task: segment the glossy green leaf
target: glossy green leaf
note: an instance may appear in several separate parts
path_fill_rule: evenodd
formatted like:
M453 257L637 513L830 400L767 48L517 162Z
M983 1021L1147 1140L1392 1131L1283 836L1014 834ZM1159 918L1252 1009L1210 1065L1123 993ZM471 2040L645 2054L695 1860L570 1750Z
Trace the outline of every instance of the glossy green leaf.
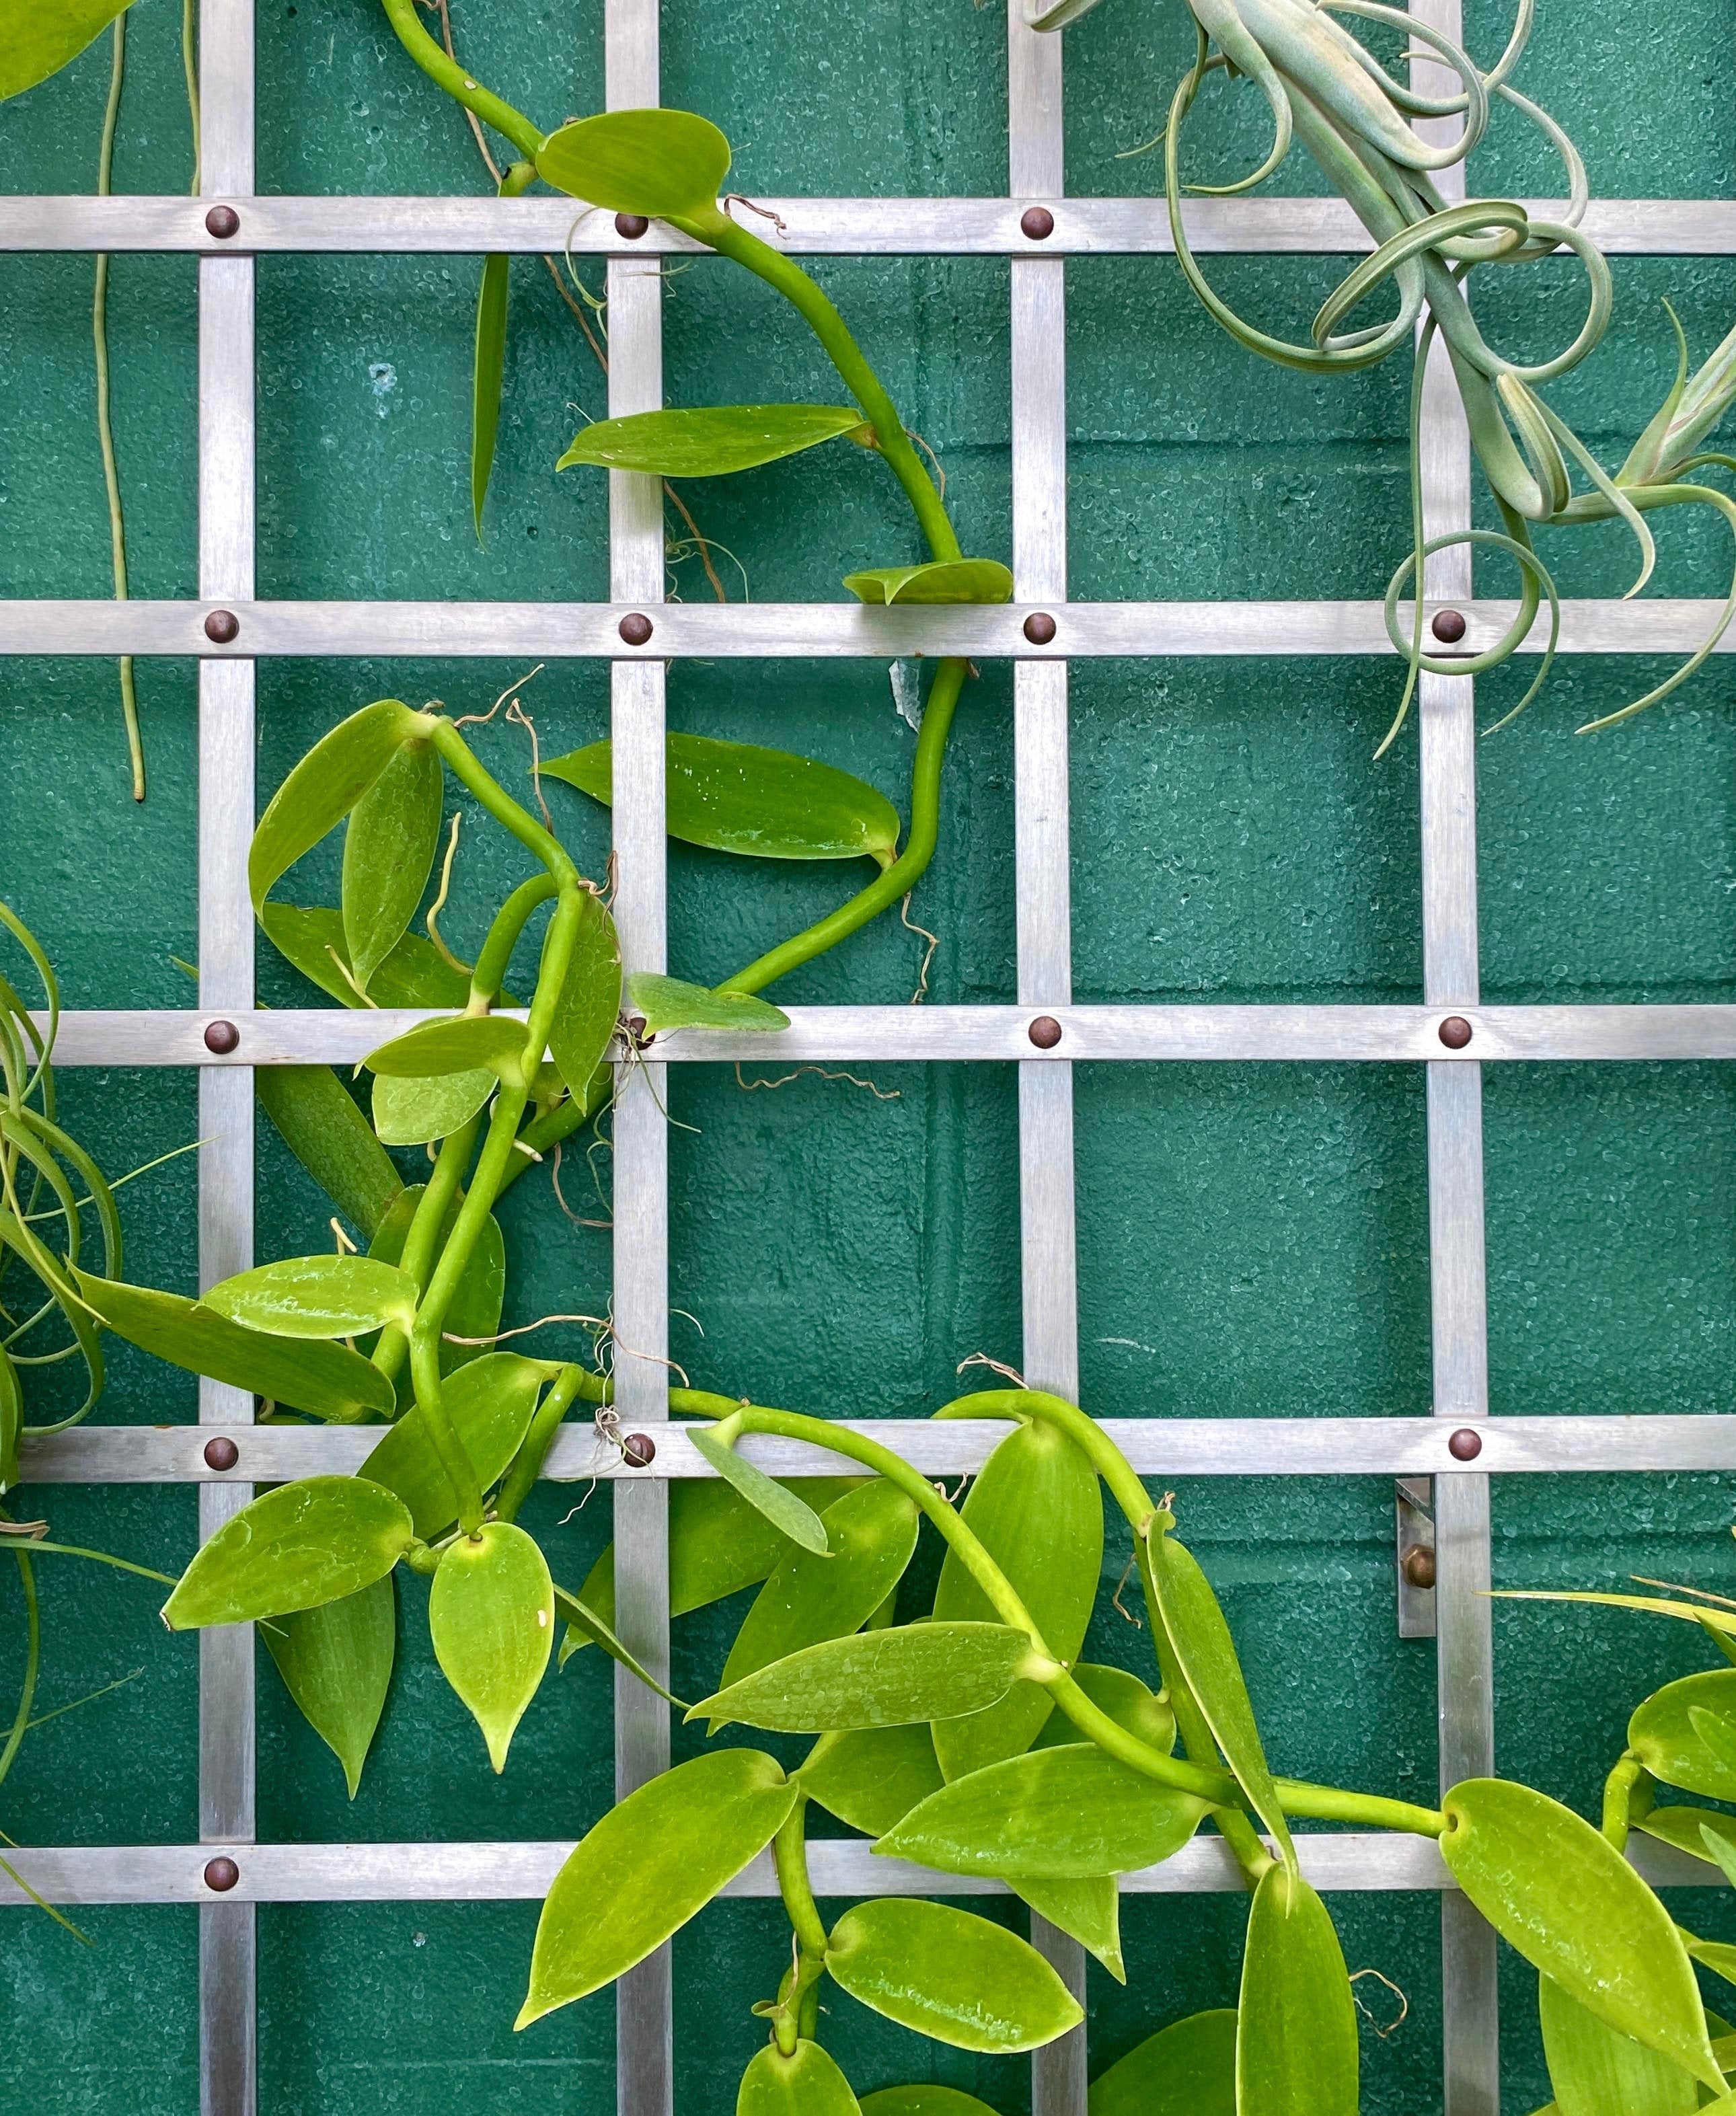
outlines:
M1634 1828L1692 1856L1711 1862L1711 1856L1701 1831L1708 1827L1724 1838L1736 1852L1736 1817L1701 1808L1685 1805L1655 1808L1635 1822Z
M1726 1943L1708 1942L1684 1936L1684 1944L1691 1957L1726 1980L1736 1985L1736 1946ZM1720 2058L1727 2063L1733 2061L1720 2052Z
M400 1176L352 1096L330 1066L260 1066L254 1074L257 1097L287 1146L343 1217L371 1240L403 1186Z
M844 2074L825 2049L812 2041L799 2040L793 2054L785 2057L772 2043L758 2051L746 2068L738 2093L735 2116L860 2116L859 2104Z
M1736 1663L1736 1639L1718 1630L1715 1626L1702 1624L1709 1640L1727 1662Z
M1236 2116L1357 2116L1359 2056L1356 2011L1342 1951L1329 1915L1319 1896L1296 1871L1278 1864L1266 1870L1255 1892L1244 1954L1236 2047Z
M439 757L426 742L403 743L348 814L342 865L341 900L346 954L358 985L365 994L376 970L404 936L426 886L440 841L444 773Z
M1295 1867L1295 1856L1284 1815L1278 1799L1231 1633L1209 1581L1192 1555L1171 1534L1154 1532L1142 1547L1151 1585L1181 1670L1227 1763L1290 1868Z
M804 1791L838 1819L868 1835L879 1837L944 1783L935 1757L932 1736L926 1723L863 1730L845 1734L814 1761L803 1765L799 1775Z
M24 1416L22 1387L16 1365L3 1344L0 1344L0 1492L9 1490L18 1479L18 1449Z
M1081 17L1098 4L1098 0L1054 0L1054 4L1046 7L1027 5L1025 11L1025 19L1029 26L1040 31L1051 32L1058 30Z
M437 1077L374 1076L371 1097L375 1129L380 1142L388 1146L422 1145L441 1140L458 1131L483 1107L495 1092L497 1079L492 1070L465 1070Z
M814 1733L914 1723L980 1710L1003 1696L1025 1671L1039 1664L1025 1632L997 1624L938 1622L873 1631L805 1649L701 1701L688 1718L707 1717L720 1725L738 1723L775 1731Z
M988 1878L1073 1879L1133 1871L1162 1862L1189 1842L1207 1810L1205 1802L1136 1773L1089 1742L1032 1750L950 1782L881 1838L874 1851L951 1873Z
M661 1684L628 1649L608 1622L578 1597L556 1584L555 1590L556 1612L566 1626L569 1638L581 1634L587 1643L597 1644L611 1658L633 1673L637 1678L671 1704L684 1711L687 1704ZM561 1657L563 1665L567 1654L564 1647Z
M915 1549L919 1516L913 1502L885 1479L877 1479L844 1495L822 1517L829 1543L825 1557L799 1548L790 1550L762 1589L737 1633L719 1681L723 1688L803 1648L856 1631L877 1610L900 1580Z
M46 80L83 52L130 3L131 0L0 0L0 102Z
M74 1272L83 1299L117 1336L173 1364L319 1417L342 1422L394 1410L394 1397L390 1382L366 1360L340 1345L267 1336L233 1322L201 1303L162 1290L127 1285Z
M1080 2022L1083 2012L1053 1969L1026 1942L1004 1929L971 1913L931 1900L885 1897L858 1905L833 1926L826 1958L827 1971L846 1992L872 2009L919 2033L959 2048L1001 2054L1015 2053L1046 2045Z
M1010 569L998 562L980 559L959 559L864 570L845 577L843 585L863 603L871 605L973 605L1006 603L1012 596L1013 580Z
M1736 1846L1733 1846L1725 1833L1702 1824L1701 1835L1702 1852L1723 1873L1726 1879L1736 1887Z
M1547 1976L1539 1976L1539 2012L1545 2056L1559 2116L1692 2116L1701 2099L1695 2077L1669 2058L1613 2029L1569 1996Z
M719 992L656 973L638 973L626 980L632 1007L643 1019L647 1034L684 1028L740 1032L768 1032L789 1027L789 1017L776 1007L746 992Z
M1653 1776L1663 1782L1706 1797L1736 1801L1736 1762L1729 1753L1729 1735L1720 1740L1721 1722L1736 1736L1736 1667L1698 1673L1668 1684L1644 1701L1632 1715L1628 1731L1628 1746Z
M824 1523L798 1495L742 1458L734 1447L718 1439L710 1426L688 1423L681 1428L698 1452L781 1534L800 1548L822 1556L829 1556L829 1543Z
M283 957L318 987L343 1005L361 1010L366 1004L340 964L348 965L340 911L268 902L259 914L262 930ZM455 1010L463 1008L469 994L469 978L447 962L427 939L407 932L378 968L371 982L371 996L381 1008L418 1007Z
M452 1374L441 1388L441 1402L486 1490L504 1474L525 1437L546 1378L540 1364L510 1353L493 1352L477 1359ZM430 1541L455 1521L458 1502L435 1453L422 1410L413 1406L389 1429L362 1465L360 1474L397 1493L410 1510L418 1536Z
M240 1509L200 1547L163 1608L164 1622L175 1631L283 1616L357 1594L388 1575L415 1539L411 1516L398 1496L361 1478L322 1474L278 1487Z
M1119 1928L1120 1888L1114 1875L1099 1875L1070 1879L1023 1879L1011 1884L1014 1892L1036 1913L1083 1945L1121 1985L1127 1982Z
M527 1997L515 2024L518 2028L606 1985L643 1959L691 1917L769 1843L794 1806L798 1791L771 1757L748 1749L727 1749L704 1754L650 1781L608 1811L573 1850L556 1876L538 1921Z
M1141 2043L1090 2084L1088 2116L1237 2116L1236 2094L1236 2011L1215 2008L1175 2022Z
M357 1794L366 1756L385 1702L395 1654L395 1595L389 1574L356 1593L301 1612L276 1616L261 1626L262 1635L292 1700L342 1764L351 1799Z
M302 758L269 804L255 832L248 861L249 892L256 913L277 880L343 820L369 790L407 740L426 738L435 722L397 700L384 700L365 707L334 728Z
M976 2097L954 2088L930 2083L884 2088L863 2098L860 2104L862 2116L997 2116L997 2112Z
M525 1024L505 1017L490 1014L454 1017L422 1024L376 1047L361 1062L377 1075L408 1079L445 1076L473 1070L485 1070L500 1077L516 1079L523 1061L526 1038Z
M551 186L608 210L666 218L703 216L714 207L731 161L728 140L714 124L689 112L656 108L617 111L566 124L547 138L535 158L539 175Z
M887 864L896 845L900 827L896 812L880 792L846 772L804 757L732 741L674 733L666 737L666 829L670 835L686 843L746 856L782 859L840 859L866 856ZM606 806L611 801L611 743L606 739L543 763L541 775L562 780Z
M414 1319L417 1295L414 1281L395 1266L370 1256L343 1254L284 1259L246 1272L211 1287L205 1296L205 1305L249 1330L286 1339L333 1340L372 1330L389 1322L408 1331Z
M1537 1792L1506 1780L1470 1780L1453 1787L1442 1801L1448 1824L1439 1846L1449 1871L1472 1903L1520 1953L1608 2025L1670 2058L1718 2090L1723 2082L1711 2053L1692 1966L1669 1916L1652 1892L1609 1843L1583 1819Z
M613 920L601 898L588 890L581 894L582 921L550 1031L549 1047L558 1071L575 1098L583 1098L604 1058L620 1014L623 978L619 941Z
M495 454L504 377L510 259L504 252L486 255L479 285L473 356L471 482L474 531L480 542L486 496Z
M1175 1719L1167 1703L1158 1698L1140 1677L1117 1667L1079 1662L1070 1669L1075 1681L1089 1700L1119 1725L1164 1755L1172 1753L1176 1737ZM1057 1706L1045 1723L1033 1746L1039 1748L1076 1743L1085 1737Z
M506 1267L504 1240L498 1222L492 1213L484 1221L446 1313L439 1362L444 1375L475 1361L490 1349L486 1344L452 1342L457 1338L486 1339L498 1332L504 1295ZM401 1262L407 1237L426 1186L419 1184L403 1189L380 1224L370 1246L370 1255L396 1266ZM447 1210L437 1240L443 1249L456 1221L462 1199L455 1197ZM408 1372L400 1379L400 1403L408 1406Z
M435 1656L450 1685L481 1727L495 1773L504 1772L512 1736L539 1687L549 1660L554 1638L555 1592L548 1566L535 1539L513 1523L491 1520L472 1536L459 1535L443 1550L430 1592L428 1621Z
M1102 1566L1103 1513L1097 1476L1082 1452L1055 1427L1034 1421L1015 1427L996 1448L966 1496L962 1516L1025 1603L1049 1651L1069 1663L1078 1658L1097 1594ZM936 1726L934 1743L942 1771L949 1780L1028 1749L1053 1709L1048 1691L1026 1684L993 1711ZM933 1612L938 1620L988 1620L994 1614L986 1597L949 1546L937 1589Z
M555 467L588 465L677 479L722 475L748 470L815 447L848 433L871 433L859 409L807 404L772 404L665 409L599 421L581 430Z

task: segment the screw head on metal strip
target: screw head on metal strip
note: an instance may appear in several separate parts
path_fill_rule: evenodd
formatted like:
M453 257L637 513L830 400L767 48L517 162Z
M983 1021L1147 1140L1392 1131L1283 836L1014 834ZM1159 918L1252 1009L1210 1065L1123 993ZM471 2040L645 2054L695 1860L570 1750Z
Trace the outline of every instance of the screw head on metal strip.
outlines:
M1431 622L1431 630L1435 638L1444 644L1455 644L1464 637L1467 629L1467 620L1461 612L1453 609L1444 609L1435 613Z
M233 613L225 610L216 610L210 613L204 620L204 630L208 638L216 644L230 644L237 637L240 628L239 621Z
M203 1041L209 1050L217 1055L227 1055L237 1049L241 1035L234 1024L227 1020L217 1019L208 1024L203 1033Z
M625 240L636 241L642 237L648 231L649 223L646 217L637 214L623 212L615 214L615 223L617 233Z
M209 233L217 240L228 240L233 237L240 230L240 217L234 208L227 205L218 205L210 208L205 217L205 224Z
M1454 1460L1462 1462L1474 1461L1480 1454L1483 1444L1480 1435L1476 1429L1468 1427L1457 1429L1449 1437L1448 1446L1449 1453Z
M239 1459L239 1451L236 1441L227 1436L217 1436L210 1440L203 1448L203 1456L207 1465L214 1471L227 1472L235 1468Z
M1472 1040L1473 1032L1471 1023L1461 1016L1454 1015L1445 1018L1440 1024L1438 1031L1439 1040L1445 1048L1457 1051L1465 1049Z
M629 1467L638 1469L647 1466L655 1460L656 1450L653 1439L644 1433L635 1433L624 1437L622 1445L624 1459Z
M620 620L618 628L619 635L626 644L639 647L647 643L652 637L654 627L649 618L640 613L631 613Z
M1025 209L1020 218L1020 230L1026 237L1034 241L1044 240L1052 234L1055 225L1053 214L1048 209L1040 205L1034 205Z
M1061 1041L1063 1032L1061 1025L1054 1017L1044 1014L1035 1018L1029 1025L1027 1033L1029 1042L1038 1050L1049 1050L1055 1048Z
M1401 1562L1404 1579L1411 1587L1421 1590L1432 1590L1436 1584L1436 1557L1434 1549L1425 1545L1411 1545L1403 1552Z
M1057 630L1055 619L1048 613L1039 611L1033 614L1025 620L1022 629L1027 642L1038 646L1046 646L1054 640Z
M207 1888L216 1893L227 1893L237 1886L241 1877L237 1863L232 1858L223 1856L213 1858L205 1865L203 1879Z

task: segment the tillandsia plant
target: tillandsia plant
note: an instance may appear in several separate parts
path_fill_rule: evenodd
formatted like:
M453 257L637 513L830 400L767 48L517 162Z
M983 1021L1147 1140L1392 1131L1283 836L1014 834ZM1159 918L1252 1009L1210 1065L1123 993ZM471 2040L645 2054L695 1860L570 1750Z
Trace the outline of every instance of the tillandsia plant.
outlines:
M1410 671L1388 744L1404 720L1419 670L1474 674L1504 662L1528 636L1545 597L1550 606L1549 643L1535 678L1507 720L1528 703L1545 679L1559 631L1557 589L1533 542L1533 529L1621 518L1640 547L1636 594L1651 576L1655 554L1646 515L1681 504L1711 508L1736 531L1736 502L1692 473L1731 460L1701 447L1736 397L1736 330L1690 379L1688 346L1672 310L1680 364L1672 389L1619 470L1609 473L1539 392L1591 353L1607 329L1614 292L1608 263L1579 228L1589 196L1583 160L1560 125L1511 85L1531 29L1535 0L1519 0L1512 35L1494 66L1483 71L1452 38L1382 0L1188 0L1197 35L1196 61L1174 90L1160 145L1176 257L1195 294L1238 343L1269 360L1310 373L1347 373L1409 348L1414 362L1411 426L1413 548L1387 590L1386 626ZM1352 208L1376 245L1319 306L1306 342L1277 338L1241 317L1213 289L1188 242L1182 196L1245 193L1273 175L1298 143ZM1477 654L1448 658L1424 652L1422 597L1415 596L1408 632L1401 622L1400 596L1433 553L1462 543L1504 552L1518 564L1521 592L1517 615L1498 643ZM1473 314L1467 283L1479 265L1528 265L1565 251L1581 260L1589 284L1586 320L1569 345L1545 361L1516 362L1489 343ZM1425 539L1419 467L1422 380L1436 335L1444 343L1476 454L1504 526ZM1563 220L1536 219L1509 200L1450 203L1438 185L1441 172L1464 165L1500 104L1538 128L1561 157L1570 196ZM1181 158L1185 126L1209 76L1250 83L1270 106L1272 148L1257 169L1229 184L1184 184ZM1459 81L1453 94L1421 95L1395 78L1346 23L1394 30ZM1689 660L1638 699L1581 730L1606 727L1662 699L1701 667L1736 612L1736 583L1711 633ZM1057 31L1087 12L1098 0L1060 0L1026 12L1035 28ZM1352 324L1352 317L1390 279L1397 310L1385 323ZM1416 120L1457 121L1455 136L1442 145L1424 141Z

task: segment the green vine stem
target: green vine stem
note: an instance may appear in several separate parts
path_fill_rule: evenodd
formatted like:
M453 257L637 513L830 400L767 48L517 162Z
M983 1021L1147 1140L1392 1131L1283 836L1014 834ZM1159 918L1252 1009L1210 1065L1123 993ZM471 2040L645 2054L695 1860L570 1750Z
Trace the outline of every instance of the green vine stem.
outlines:
M784 2055L793 2055L799 2035L812 2034L812 2019L817 2007L818 1982L824 1971L829 1936L813 1895L806 1861L806 1796L800 1796L774 1838L774 1857L781 1896L796 1939L799 1953L797 1965L774 2017L774 2035Z
M1624 1753L1608 1775L1604 1789L1600 1825L1602 1835L1619 1852L1626 1849L1635 1793L1642 1787L1646 1773L1641 1759L1630 1753Z
M104 477L115 600L127 601L129 593L125 527L111 416L110 366L108 334L108 299L111 260L105 252L95 257L92 312L98 434ZM113 28L113 62L100 144L97 191L100 197L111 194L114 143L124 81L127 16L124 11L115 17ZM139 803L145 799L146 784L132 656L122 656L118 661L119 687L129 754L133 798Z
M189 195L196 197L200 191L202 177L202 126L197 60L197 0L183 0L181 39L182 65L186 84L191 132L192 164Z
M414 0L381 0L385 13L401 44L415 62L446 93L513 143L523 158L534 162L546 138L522 113L482 86L444 52L423 26Z
M572 1404L580 1397L585 1377L583 1369L571 1364L562 1367L537 1407L527 1433L500 1488L494 1510L498 1519L512 1522L534 1488L557 1432Z

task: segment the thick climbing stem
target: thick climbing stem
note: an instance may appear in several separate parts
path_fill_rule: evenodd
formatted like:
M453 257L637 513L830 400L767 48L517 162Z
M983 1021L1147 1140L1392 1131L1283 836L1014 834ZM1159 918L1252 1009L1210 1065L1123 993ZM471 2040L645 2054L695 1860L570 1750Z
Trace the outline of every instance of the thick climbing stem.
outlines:
M414 1279L419 1298L427 1285L441 1228L458 1194L481 1123L478 1116L442 1141L434 1166L412 1217L399 1260L401 1267ZM405 1332L389 1326L383 1330L372 1355L372 1364L391 1379L402 1368L410 1343Z
M829 1936L818 1911L808 1871L805 1848L806 1796L801 1796L774 1839L774 1856L781 1895L799 1950L794 1971L781 1995L782 2003L774 2019L774 2036L785 2056L794 2054L799 2035L811 2034L817 1985L823 1971Z
M1625 1851L1631 1819L1633 1796L1645 1778L1644 1766L1638 1757L1625 1752L1609 1774L1604 1790L1600 1825L1603 1836L1619 1851Z
M536 1409L527 1433L503 1484L495 1506L496 1518L513 1522L536 1484L559 1428L573 1403L584 1393L585 1371L574 1365L563 1366Z
M455 62L429 34L420 20L415 0L382 0L386 15L407 53L440 88L509 140L524 158L534 161L546 138L523 114L483 86Z

